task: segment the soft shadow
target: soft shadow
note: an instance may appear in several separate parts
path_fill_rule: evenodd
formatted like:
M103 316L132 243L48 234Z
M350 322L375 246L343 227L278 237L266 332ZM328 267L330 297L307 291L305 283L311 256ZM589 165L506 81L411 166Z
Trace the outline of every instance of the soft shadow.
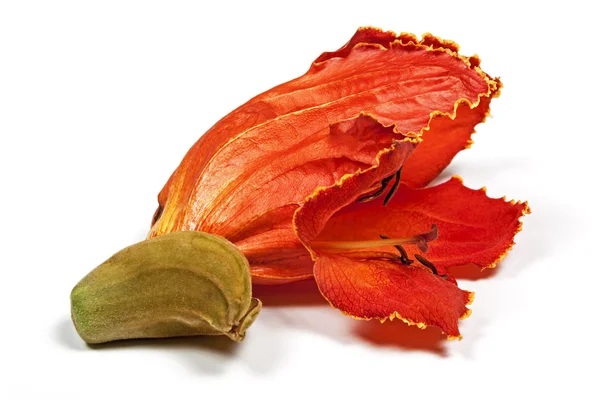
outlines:
M486 336L486 326L488 325L489 321L486 315L482 312L474 312L471 316L461 323L460 328L463 335L463 339L459 341L454 340L451 344L451 348L452 354L458 354L467 359L474 360L476 356L477 343Z
M107 350L124 349L134 347L150 347L158 349L165 348L173 348L192 347L198 349L205 349L226 355L232 355L235 351L235 342L225 336L200 336L184 337L149 339L134 339L122 340L100 344L87 344L79 337L71 320L65 319L57 324L53 337L62 345L71 349L76 350L94 349L95 350Z
M376 320L367 321L357 320L344 315L329 305L320 293L314 279L285 285L271 286L255 286L253 295L261 299L266 312L263 316L263 321L273 329L280 327L298 329L312 332L343 343L357 342L367 343L374 346L391 348L401 351L421 351L443 356L447 355L447 339L438 328L430 327L422 330L414 326L410 326L399 320L389 321L382 323Z
M94 350L107 351L125 349L135 347L143 347L157 349L174 349L197 350L203 350L227 356L231 356L235 354L237 343L225 336L192 336L188 337L159 338L155 339L134 339L122 340L100 344L87 344L87 347Z
M71 350L85 350L87 346L83 340L79 337L71 320L69 319L63 319L55 326L54 332L52 336L58 343L67 348Z
M483 180L491 180L501 174L512 173L511 171L522 171L531 167L530 161L526 159L520 158L515 159L511 158L510 160L502 159L487 160L483 162L459 159L455 160L438 175L428 186L435 186L445 182L456 175L462 176L467 174L472 178L480 178Z
M195 374L220 374L225 373L232 360L235 356L241 345L224 336L196 336L192 337L181 337L157 339L138 339L117 341L104 344L94 345L87 346L95 351L123 351L127 349L141 349L165 352L173 355L179 363L191 372Z
M573 244L578 238L576 231L577 221L565 211L565 207L545 202L528 202L533 212L522 219L523 225L523 231L517 234L515 240L517 244L511 251L506 261L511 266L502 271L502 275L510 275L512 271L520 271L539 261L550 257L555 253L564 251L567 246ZM562 244L558 247L556 243Z
M174 355L175 359L184 367L194 373L211 374L220 374L224 372L243 344L235 342L225 336L203 336L154 339L140 339L124 340L101 344L89 345L79 338L71 321L65 318L57 324L53 337L62 345L72 350L100 352L149 350L169 353Z
M425 329L420 329L415 326L410 326L400 321L390 321L383 323L376 321L357 321L354 332L356 336L376 346L392 347L412 351L424 351L443 356L447 356L447 348L444 346L447 340L440 330L434 327L428 327Z

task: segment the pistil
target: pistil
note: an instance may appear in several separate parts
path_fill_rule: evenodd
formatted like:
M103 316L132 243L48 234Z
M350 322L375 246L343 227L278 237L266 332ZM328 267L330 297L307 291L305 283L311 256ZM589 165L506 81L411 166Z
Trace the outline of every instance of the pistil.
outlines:
M398 238L394 238L375 240L351 241L316 241L311 243L311 247L316 250L338 252L346 250L365 249L399 245L408 244L415 244L423 253L427 252L428 248L427 242L437 239L438 233L436 225L432 225L431 230L427 232L408 237Z

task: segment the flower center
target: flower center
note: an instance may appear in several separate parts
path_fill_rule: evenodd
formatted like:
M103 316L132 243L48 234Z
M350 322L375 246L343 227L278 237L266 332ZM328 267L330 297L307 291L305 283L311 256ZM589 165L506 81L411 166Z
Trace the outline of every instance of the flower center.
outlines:
M407 252L402 246L404 244L414 244L425 254L428 250L428 242L435 240L438 236L437 225L433 225L429 231L408 237L396 238L391 238L384 235L380 235L381 240L341 241L316 241L311 243L311 247L316 250L327 252L344 252L348 257L373 258L384 258L398 261L407 266L412 264L414 260L409 259ZM431 270L432 273L448 280L447 274L439 275L437 268L429 261L424 257L418 254L413 255L419 263ZM390 253L372 251L368 252L364 249L392 246L400 253L400 256L390 256ZM363 250L353 252L352 250Z
M377 240L347 241L316 241L311 243L311 247L314 249L328 252L328 251L332 252L357 249L366 249L389 246L394 246L406 244L415 244L424 254L428 249L428 245L427 243L436 239L438 235L437 225L432 225L431 229L426 232L412 236L399 238L391 238L381 235L381 239Z

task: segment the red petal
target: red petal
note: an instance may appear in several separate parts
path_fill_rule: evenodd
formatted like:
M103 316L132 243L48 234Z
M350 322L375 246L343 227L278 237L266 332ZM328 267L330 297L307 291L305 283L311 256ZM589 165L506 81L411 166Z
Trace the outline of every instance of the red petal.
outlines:
M498 85L467 59L456 54L456 45L426 36L420 43L411 35L398 36L373 29L360 29L348 45L338 52L321 56L302 77L276 87L254 98L219 121L192 147L159 195L159 211L150 236L177 230L202 230L230 238L247 236L243 230L267 213L291 206L299 207L316 189L335 185L344 177L364 171L377 164L380 153L390 149L394 140L403 138L394 132L418 133L426 129L433 114L452 114L459 102L475 105L481 97L492 96ZM357 118L365 113L390 129L373 126L372 130L360 128ZM371 181L360 185L372 186L379 178L378 174L367 174Z
M376 239L382 234L392 237L404 237L427 231L433 224L437 225L439 233L438 239L429 243L429 250L426 257L437 266L446 267L474 263L481 267L494 267L507 253L514 243L513 238L521 228L520 217L530 212L527 203L508 202L503 199L493 199L488 197L484 190L473 190L464 186L460 178L455 177L447 182L432 188L413 189L403 184L390 202L385 208L380 200L367 203L356 203L343 209L330 219L324 229L316 240L323 241L331 240L342 241L371 240ZM416 246L406 246L407 251L414 253L419 251Z
M473 294L463 290L439 277L419 268L403 266L390 261L378 260L353 260L340 255L320 254L315 266L315 278L320 290L333 306L345 313L360 319L377 319L382 320L398 318L409 324L424 328L428 325L438 326L451 338L460 338L458 320L469 316L470 310L465 306L472 302Z

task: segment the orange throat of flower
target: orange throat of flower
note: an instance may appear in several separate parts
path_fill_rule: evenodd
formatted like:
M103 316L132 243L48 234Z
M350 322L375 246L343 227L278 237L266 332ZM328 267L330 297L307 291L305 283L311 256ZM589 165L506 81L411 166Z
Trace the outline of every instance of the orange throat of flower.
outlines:
M395 238L391 238L381 234L379 240L343 241L315 241L311 243L312 249L319 252L330 253L342 253L351 258L375 258L386 259L399 262L404 265L409 266L415 261L410 259L407 252L402 245L411 244L416 245L422 253L428 252L428 243L437 239L438 235L438 230L436 225L432 225L431 229L426 232L407 237ZM414 254L414 258L423 266L429 269L433 274L438 275L447 280L447 274L439 275L438 270L435 265L419 254ZM394 254L382 251L371 250L388 246L392 246L398 251L399 255Z

